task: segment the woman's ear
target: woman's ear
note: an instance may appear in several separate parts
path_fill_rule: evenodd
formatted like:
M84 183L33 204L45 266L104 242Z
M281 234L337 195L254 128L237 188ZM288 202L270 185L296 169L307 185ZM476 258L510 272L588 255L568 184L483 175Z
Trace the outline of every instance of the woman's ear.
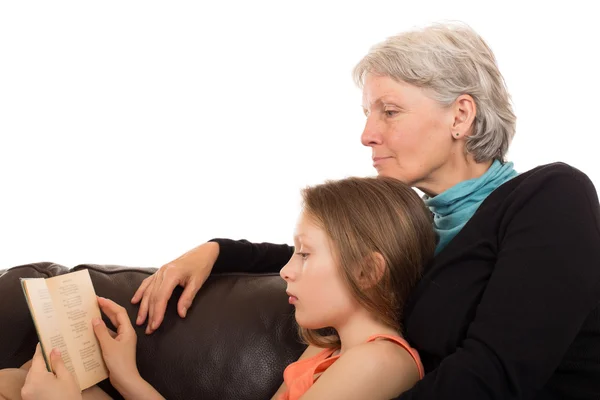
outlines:
M383 277L385 273L386 267L386 262L382 254L378 252L373 252L369 258L365 262L365 268L362 269L358 278L358 281L361 289L366 290L371 288L379 283Z
M477 108L474 100L469 94L463 94L456 99L452 107L453 113L453 123L451 129L451 134L454 139L461 139L471 134L472 132L472 128L476 115Z

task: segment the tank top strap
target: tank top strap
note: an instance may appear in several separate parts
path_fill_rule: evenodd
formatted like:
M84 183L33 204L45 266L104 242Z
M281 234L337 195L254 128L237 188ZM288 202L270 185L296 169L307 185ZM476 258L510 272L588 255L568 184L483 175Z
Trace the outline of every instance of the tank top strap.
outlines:
M319 370L321 365L324 361L326 362L335 351L335 349L323 349L321 352L311 357L301 360L299 360L289 365L285 369L283 374L284 380L289 390L278 400L297 400L311 387L314 382L315 371Z
M313 375L320 374L322 373L330 367L340 356L339 354L337 355L333 355L333 352L329 354L329 357L323 359L318 362L315 366L313 373Z
M424 378L424 368L421 361L420 357L417 351L409 345L409 343L403 338L399 336L393 335L382 334L378 334L372 336L367 339L367 342L372 342L378 339L383 339L391 341L397 344L406 350L411 356L415 362L419 372L420 379Z

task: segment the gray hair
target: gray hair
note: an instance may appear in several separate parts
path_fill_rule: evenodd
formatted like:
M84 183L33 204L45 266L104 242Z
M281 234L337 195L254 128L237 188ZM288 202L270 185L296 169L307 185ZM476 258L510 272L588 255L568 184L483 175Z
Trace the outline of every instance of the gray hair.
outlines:
M354 68L353 77L357 85L362 88L367 73L384 76L429 90L433 98L445 106L450 106L460 95L467 94L473 98L477 108L472 133L468 137L466 143L466 151L472 155L477 163L495 159L504 161L509 146L515 132L516 120L511 103L511 99L491 49L473 29L463 23L439 23L417 30L408 31L388 38L384 41L372 47L369 52Z

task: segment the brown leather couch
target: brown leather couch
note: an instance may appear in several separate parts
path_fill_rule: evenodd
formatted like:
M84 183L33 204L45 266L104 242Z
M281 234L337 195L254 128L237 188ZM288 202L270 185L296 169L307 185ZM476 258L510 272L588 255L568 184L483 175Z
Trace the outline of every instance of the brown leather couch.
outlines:
M176 312L176 303L182 291L178 287L168 304L164 322L156 332L150 335L144 333L145 327L136 327L138 337L137 362L141 375L168 399L241 400L256 400L269 399L281 383L284 368L302 353L304 346L298 341L292 308L288 305L284 281L277 275L222 274L211 276L199 292L185 319L181 319ZM0 368L18 367L31 358L38 339L19 282L19 277L50 277L68 272L69 268L51 263L35 263L0 271ZM131 305L130 300L142 280L155 270L149 269L93 265L79 265L72 270L89 269L97 295L112 299L126 308L131 320L135 322L138 306ZM106 379L99 385L115 398L121 398ZM110 321L105 317L105 322L111 327Z

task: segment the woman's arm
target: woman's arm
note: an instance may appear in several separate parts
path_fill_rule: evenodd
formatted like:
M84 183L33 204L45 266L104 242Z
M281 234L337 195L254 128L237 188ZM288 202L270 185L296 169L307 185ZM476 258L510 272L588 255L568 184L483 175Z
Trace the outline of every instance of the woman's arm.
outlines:
M140 303L136 324L141 325L148 321L146 331L147 335L154 332L162 323L167 305L175 287L182 286L184 290L179 299L177 307L179 315L184 319L198 291L211 273L236 272L261 273L266 272L276 273L287 263L293 254L294 248L284 244L280 245L268 243L251 243L245 240L217 239L212 240L191 250L174 260L164 265L155 273L144 280L130 301L134 304Z
M463 342L457 351L443 360L437 369L427 375L412 389L396 400L451 399L530 399L540 392L561 362L585 321L600 301L600 217L598 199L592 184L584 174L570 167L565 167L542 182L521 204L512 204L515 214L501 230L498 257L494 269Z
M262 243L252 243L246 240L235 240L220 238L216 238L209 241L218 243L220 248L219 255L213 267L212 272L218 273L229 272L268 273L277 273L290 259L294 251L294 247L284 244Z
M319 400L323 399L334 400L389 400L410 388L419 380L419 372L415 361L407 351L393 342L381 340L362 344L352 348L344 354L324 372L308 391L302 396L300 400Z

